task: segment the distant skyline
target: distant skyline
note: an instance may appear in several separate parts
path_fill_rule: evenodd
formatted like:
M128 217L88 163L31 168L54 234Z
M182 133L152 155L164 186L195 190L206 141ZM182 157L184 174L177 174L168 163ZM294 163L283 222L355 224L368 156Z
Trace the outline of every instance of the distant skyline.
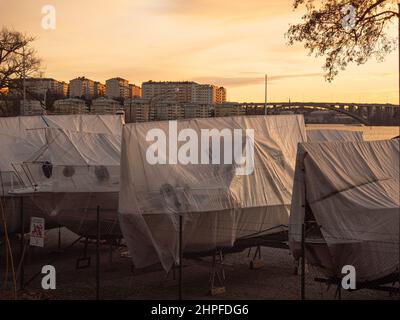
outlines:
M196 0L93 0L0 0L0 25L27 33L38 38L33 44L45 66L43 76L65 81L81 76L103 82L107 79L119 76L137 84L150 80L159 81L191 81L214 84L227 87L229 101L264 101L264 73L269 75L269 101L310 101L399 103L398 65L399 61L398 50L387 56L382 64L372 60L361 66L352 66L340 73L333 83L326 82L323 77L323 58L310 57L302 46L288 47L284 35L290 25L300 21L301 12L292 12L292 0L232 0L228 1ZM44 30L41 26L42 15L41 10L43 5L53 5L56 9L57 21L56 30ZM395 23L391 31L395 35L398 27Z

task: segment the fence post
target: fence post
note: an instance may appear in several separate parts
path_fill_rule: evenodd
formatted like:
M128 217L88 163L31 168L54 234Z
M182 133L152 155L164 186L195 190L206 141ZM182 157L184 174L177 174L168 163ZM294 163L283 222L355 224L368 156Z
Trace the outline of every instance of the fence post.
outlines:
M182 300L182 289L183 283L182 285L183 266L183 243L182 245L183 239L183 228L182 223L183 225L183 218L181 213L179 216L179 300Z
M301 300L305 300L306 299L305 290L305 223L304 221L302 225L301 240Z
M96 251L96 300L100 300L100 208L101 207L97 206L97 232Z
M25 241L24 237L25 229L24 209L23 207L24 203L23 198L21 195L20 202L20 237L21 235L20 244L20 290L24 290L24 257Z

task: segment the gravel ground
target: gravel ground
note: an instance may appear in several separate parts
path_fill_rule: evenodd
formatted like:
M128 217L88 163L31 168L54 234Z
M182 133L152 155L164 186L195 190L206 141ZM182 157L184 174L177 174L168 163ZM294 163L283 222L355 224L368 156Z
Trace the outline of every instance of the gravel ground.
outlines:
M249 268L250 260L247 256L247 251L226 256L225 263L226 280L225 282L226 292L217 296L210 296L208 283L209 275L209 265L200 264L192 260L185 260L183 275L183 299L242 299L246 300L261 299L300 299L300 277L294 274L294 264L288 250L268 248L262 248L263 267L255 270ZM72 299L77 300L92 299L96 298L95 273L95 245L89 245L89 254L92 260L91 266L84 269L76 269L76 259L83 255L83 244L79 243L68 250L61 253L55 252L56 247L56 233L49 234L46 248L30 248L25 268L25 280L41 270L42 266L55 259L53 264L57 272L57 290L45 291L41 289L41 280L40 276L29 284L25 292L19 296L25 299ZM163 300L176 299L178 294L178 283L171 274L167 277L164 271L156 271L139 274L132 272L130 258L121 257L120 251L115 249L112 254L112 264L109 260L109 249L106 245L101 247L101 299L159 299ZM313 280L318 274L313 268L309 268L306 279L306 294L308 299L335 299L336 288L332 287L328 289L326 285L318 283ZM354 292L342 292L342 299L399 299L398 295L391 296L387 293L370 290L361 290ZM63 230L63 245L70 243L74 236ZM1 274L3 279L5 261L1 259ZM13 245L16 256L19 251L18 242ZM8 297L7 293L3 290L1 297Z

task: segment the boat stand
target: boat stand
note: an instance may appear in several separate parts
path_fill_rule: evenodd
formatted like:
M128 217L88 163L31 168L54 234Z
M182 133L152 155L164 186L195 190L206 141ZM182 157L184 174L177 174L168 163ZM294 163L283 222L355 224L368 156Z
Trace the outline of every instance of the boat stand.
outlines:
M77 259L76 262L76 269L82 269L90 267L91 263L91 257L87 255L87 251L89 239L86 236L84 239L84 246L83 253L83 257Z
M218 249L213 253L212 263L209 280L210 291L210 295L214 296L217 295L222 294L226 292L225 283L226 276L225 273L223 262L223 255L222 250Z
M249 266L251 270L259 269L265 266L265 262L262 260L261 255L261 247L258 243L257 245L252 259L250 262ZM250 246L247 257L250 257L252 248Z

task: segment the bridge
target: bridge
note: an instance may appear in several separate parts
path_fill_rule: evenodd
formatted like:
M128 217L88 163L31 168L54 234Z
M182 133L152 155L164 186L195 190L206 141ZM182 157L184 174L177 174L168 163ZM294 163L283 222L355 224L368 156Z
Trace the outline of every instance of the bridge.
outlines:
M400 119L400 110L399 105L389 104L383 104L351 103L337 103L315 102L267 102L267 113L269 114L280 109L308 110L313 109L321 109L330 110L347 115L352 118L365 125L370 125L372 121L370 120L375 117L384 115L386 117L393 119ZM258 103L248 102L239 104L246 109L246 113L251 114L260 114L265 113L265 103Z

